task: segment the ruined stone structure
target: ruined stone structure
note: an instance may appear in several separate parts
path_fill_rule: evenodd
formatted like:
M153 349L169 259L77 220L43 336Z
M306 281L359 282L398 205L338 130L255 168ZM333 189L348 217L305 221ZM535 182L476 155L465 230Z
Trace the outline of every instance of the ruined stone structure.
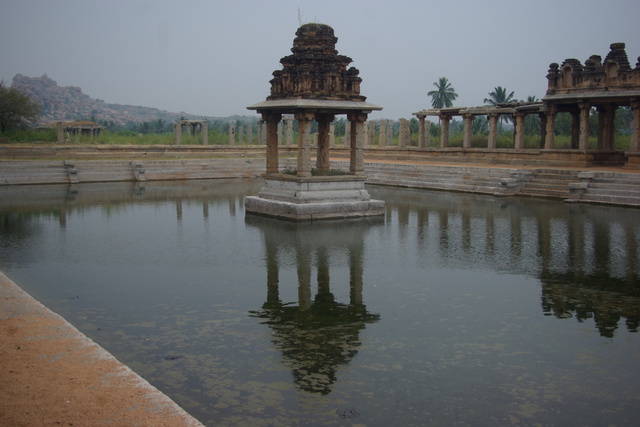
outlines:
M638 152L640 148L640 57L633 70L628 60L624 43L613 43L603 63L599 55L593 55L582 64L576 59L566 59L560 66L556 63L551 63L547 74L548 88L546 95L543 99L547 116L551 119L557 112L570 112L573 117L573 125L572 142L573 148L586 149L589 135L589 111L594 106L598 112L598 149L608 151L614 150L614 122L616 108L623 106L630 106L633 112L633 132L629 151ZM547 120L545 147L553 148L553 120Z
M175 141L176 145L180 145L182 141L182 137L183 129L189 135L196 135L199 130L201 136L201 140L203 145L208 145L208 122L204 120L179 120L174 123L174 131Z
M489 123L488 149L496 149L497 125L501 115L511 115L514 119L514 149L524 150L524 130L525 116L536 113L541 119L541 149L554 150L554 120L559 112L569 112L573 118L571 149L584 154L583 164L595 163L615 165L640 166L640 58L633 69L628 61L624 43L613 43L603 63L600 56L593 55L582 64L576 59L567 59L560 65L552 63L547 74L548 90L542 102L501 104L497 106L457 107L438 109L428 109L413 113L418 117L420 125L419 148L426 146L426 116L438 116L442 126L440 148L448 148L449 126L453 116L461 116L464 120L464 130L463 149L471 148L472 124L476 116L485 115ZM626 153L616 152L614 141L615 129L614 122L616 109L623 106L631 107L633 114L633 130L629 149ZM589 150L589 115L592 108L598 112L598 140L596 150Z
M282 58L283 69L275 71L271 83L271 94L265 101L246 108L259 112L267 125L267 152L265 185L258 197L247 197L245 205L247 212L298 220L326 218L357 217L383 214L383 202L371 200L368 193L364 188L364 151L366 134L364 127L369 112L383 108L366 102L364 96L360 95L360 82L359 71L355 68L346 68L352 59L339 54L335 48L337 39L331 26L313 23L301 26L297 31L292 50L293 54ZM331 175L329 166L330 134L331 124L337 114L346 114L350 124L350 166L348 175ZM280 172L278 161L278 127L284 114L292 114L298 122L298 149L297 170L295 176ZM312 164L311 124L314 119L318 124L318 130L315 171Z

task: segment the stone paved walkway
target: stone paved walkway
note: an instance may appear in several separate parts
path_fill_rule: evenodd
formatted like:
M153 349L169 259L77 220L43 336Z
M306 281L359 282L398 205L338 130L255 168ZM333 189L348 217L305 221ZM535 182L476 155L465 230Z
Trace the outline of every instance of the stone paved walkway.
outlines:
M85 426L201 426L199 422L188 414L174 402L135 373L59 316L42 305L0 272L0 426L46 426L50 425Z

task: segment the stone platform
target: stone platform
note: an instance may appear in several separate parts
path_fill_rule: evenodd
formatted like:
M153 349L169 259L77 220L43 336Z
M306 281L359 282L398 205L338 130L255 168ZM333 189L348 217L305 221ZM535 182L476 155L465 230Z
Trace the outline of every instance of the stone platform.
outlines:
M365 178L351 175L333 176L300 177L283 174L265 176L265 184L257 196L250 196L245 198L245 208L247 213L299 221L326 219L349 218L375 216L384 214L384 202L380 200L372 200L364 186Z

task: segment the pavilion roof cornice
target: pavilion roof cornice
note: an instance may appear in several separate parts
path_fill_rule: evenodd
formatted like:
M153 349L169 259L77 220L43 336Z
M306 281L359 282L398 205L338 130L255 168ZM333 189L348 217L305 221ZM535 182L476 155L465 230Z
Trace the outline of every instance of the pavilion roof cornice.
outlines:
M263 111L271 111L285 113L296 112L302 110L311 110L323 112L328 112L338 114L353 111L369 112L382 110L382 107L367 102L359 101L327 100L316 99L279 99L265 101L246 107L250 110Z

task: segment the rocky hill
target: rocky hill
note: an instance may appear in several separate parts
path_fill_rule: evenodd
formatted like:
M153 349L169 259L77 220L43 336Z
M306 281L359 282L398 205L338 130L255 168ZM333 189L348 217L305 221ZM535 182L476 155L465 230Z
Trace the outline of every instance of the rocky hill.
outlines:
M213 120L217 118L197 116L183 113L174 113L154 108L117 104L110 104L98 99L94 99L83 93L80 87L59 87L57 82L45 75L33 78L18 74L13 78L11 86L28 95L31 99L42 107L39 124L46 124L56 121L71 121L91 119L95 121L100 120L112 121L121 126L131 122L149 122L161 119L167 121L173 121L181 116L187 119L209 119Z

